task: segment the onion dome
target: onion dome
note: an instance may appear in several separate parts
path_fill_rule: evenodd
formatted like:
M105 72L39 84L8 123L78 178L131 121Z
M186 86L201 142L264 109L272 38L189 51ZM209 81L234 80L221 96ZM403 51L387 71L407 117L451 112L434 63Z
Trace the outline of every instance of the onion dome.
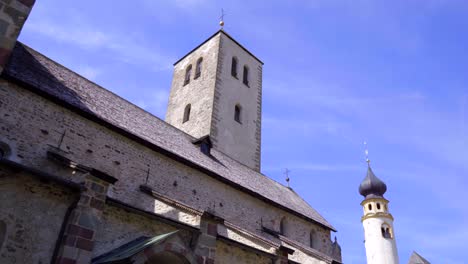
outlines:
M361 183L359 187L359 193L367 199L370 198L383 198L384 193L386 192L387 188L386 184L378 178L376 177L371 168L369 164L367 174L363 181Z

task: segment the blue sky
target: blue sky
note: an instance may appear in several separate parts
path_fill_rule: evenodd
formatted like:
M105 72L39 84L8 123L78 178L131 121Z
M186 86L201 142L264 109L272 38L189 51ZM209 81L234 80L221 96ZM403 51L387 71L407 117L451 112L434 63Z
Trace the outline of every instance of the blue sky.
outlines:
M395 230L401 263L407 262L413 249L434 263L463 263L467 259L468 227L468 77L466 70L468 66L468 5L467 1L435 0L377 1L366 0L220 1L205 0L63 1L39 0L36 4L19 40L156 115L164 118L172 75L172 63L217 31L221 7L227 12L225 30L264 61L263 84L262 172L276 180L284 183L284 168L291 169L291 186L338 229L338 240L342 246L344 262L350 264L365 263L364 237L360 219L362 212L357 189L366 172L363 141L369 142L370 159L374 172L387 183L391 211L395 218Z

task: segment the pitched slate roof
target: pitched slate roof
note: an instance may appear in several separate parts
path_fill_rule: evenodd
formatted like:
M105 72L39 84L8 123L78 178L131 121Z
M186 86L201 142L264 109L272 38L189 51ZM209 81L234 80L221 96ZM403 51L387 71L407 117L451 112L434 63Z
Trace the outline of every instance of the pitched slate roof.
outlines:
M307 220L312 221L332 230L337 231L323 217L292 190L232 159L226 155L214 149L210 150L212 157L203 154L197 146L193 144L194 138L115 94L101 87L48 58L22 43L17 42L10 59L1 77L20 84L34 92L46 97L94 121L98 122L158 151L167 155L222 181L279 207Z
M414 251L409 260L408 264L430 264L430 262L425 259L417 253Z

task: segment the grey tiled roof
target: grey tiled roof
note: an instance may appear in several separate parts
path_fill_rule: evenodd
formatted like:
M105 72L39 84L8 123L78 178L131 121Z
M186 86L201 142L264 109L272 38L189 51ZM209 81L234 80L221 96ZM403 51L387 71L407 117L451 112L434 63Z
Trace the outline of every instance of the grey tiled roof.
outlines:
M93 119L100 119L133 137L141 139L165 151L173 156L189 162L195 166L209 172L221 180L239 186L246 191L253 193L262 197L266 200L306 218L317 222L332 230L336 230L323 217L292 190L253 170L243 165L214 149L210 152L214 159L203 154L192 142L194 138L111 92L84 78L23 44L18 42L15 47L9 62L3 73L4 77L21 83L33 90L46 96L72 106Z
M409 264L430 264L430 262L425 259L417 253L415 252L413 252L408 263Z

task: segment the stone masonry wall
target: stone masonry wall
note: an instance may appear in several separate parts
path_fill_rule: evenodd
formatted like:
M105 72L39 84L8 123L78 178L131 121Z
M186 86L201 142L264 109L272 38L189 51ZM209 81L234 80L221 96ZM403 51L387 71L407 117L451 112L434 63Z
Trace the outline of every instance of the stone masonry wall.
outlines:
M216 75L216 67L218 58L219 40L219 36L213 38L186 57L174 66L174 70L172 83L166 115L166 122L197 138L210 134L210 129L212 116L213 100ZM184 110L187 104L191 104L190 118L187 122L183 123ZM201 75L195 79L195 71L198 58L203 58L201 70ZM188 65L192 65L192 69L190 82L184 86L185 75Z
M229 245L227 243L218 241L217 244L216 255L215 260L216 258L216 263L233 263L254 264L271 264L272 262L271 258L242 249L235 246Z
M11 53L22 28L36 0L0 0L0 74L3 70L3 68L6 64Z
M237 44L224 34L221 34L218 67L212 125L212 140L215 148L228 155L232 158L249 167L260 172L261 123L261 116L262 64L254 58ZM238 63L237 78L231 75L231 65L233 56L238 59ZM241 105L241 124L234 120L234 110L236 105ZM249 84L248 86L243 83L243 68L245 64L249 70Z
M75 114L13 84L0 80L0 139L13 147L16 157L10 157L25 164L47 170L58 172L45 157L50 145L59 146L68 151L70 159L105 172L118 179L117 183L110 187L108 195L144 210L161 214L167 213L165 207L159 207L153 198L140 192L139 185L146 184L160 193L186 204L201 211L210 210L226 220L261 236L269 236L259 230L261 222L278 231L280 219L284 216L292 220L288 237L308 246L309 232L312 228L320 230L329 241L329 231L321 227L290 214L243 192L239 191L200 172L168 158L82 117ZM177 214L178 220L193 225L192 218ZM68 173L63 175L74 181L82 181L77 175Z
M77 199L76 195L64 188L53 184L40 182L35 178L0 167L0 223L4 222L6 229L6 235L3 244L0 242L0 263L17 264L29 263L40 264L50 263L53 252L66 211L73 201ZM3 240L0 233L0 241Z

